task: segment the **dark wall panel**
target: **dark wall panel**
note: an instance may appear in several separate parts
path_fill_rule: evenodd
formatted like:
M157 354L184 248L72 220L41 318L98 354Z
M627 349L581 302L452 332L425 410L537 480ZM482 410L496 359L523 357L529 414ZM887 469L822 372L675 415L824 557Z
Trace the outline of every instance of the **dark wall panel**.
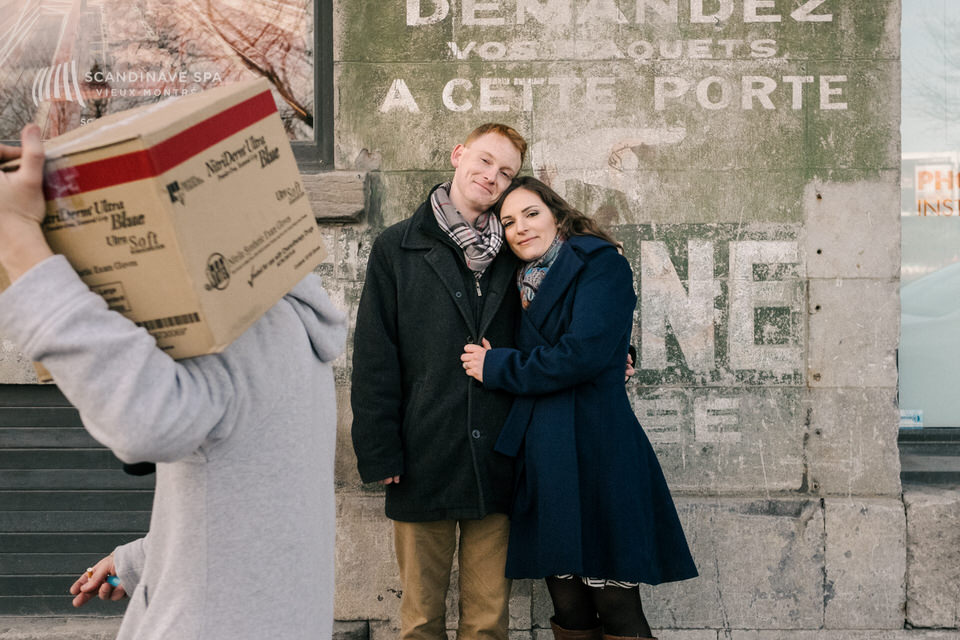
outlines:
M72 607L68 588L82 571L121 544L142 536L148 529L153 491L153 476L135 477L123 473L121 462L84 431L78 413L54 386L19 385L0 385L0 615L50 615L55 614L120 615L125 604L92 602L79 611Z

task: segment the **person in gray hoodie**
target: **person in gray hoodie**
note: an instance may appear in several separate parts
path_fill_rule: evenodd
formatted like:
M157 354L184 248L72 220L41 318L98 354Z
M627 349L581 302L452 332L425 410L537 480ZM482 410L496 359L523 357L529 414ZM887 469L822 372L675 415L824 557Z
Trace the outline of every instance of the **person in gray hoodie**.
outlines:
M66 397L77 407L87 430L125 462L156 461L156 489L149 534L117 549L74 585L79 605L97 593L112 599L131 594L118 637L138 639L330 638L332 631L334 572L334 511L333 466L336 414L332 361L343 350L347 318L330 301L317 276L310 274L222 353L175 361L157 348L151 335L108 307L82 282L63 256L53 254L40 231L45 206L41 191L43 151L38 127L29 124L23 131L21 168L0 175L0 261L13 283L0 296L0 333L19 344L25 355L46 365ZM21 155L20 150L0 146L0 161ZM122 588L114 588L103 582L109 572L118 575Z

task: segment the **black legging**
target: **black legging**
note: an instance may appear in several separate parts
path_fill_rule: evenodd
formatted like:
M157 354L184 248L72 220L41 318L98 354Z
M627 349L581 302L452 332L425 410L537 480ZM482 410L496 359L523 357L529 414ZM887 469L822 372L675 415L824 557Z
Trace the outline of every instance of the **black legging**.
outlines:
M587 586L577 577L566 579L547 577L546 582L555 610L554 621L561 627L572 630L587 630L602 626L604 634L613 636L630 637L651 637L652 633L643 611L638 588L615 587L597 588Z

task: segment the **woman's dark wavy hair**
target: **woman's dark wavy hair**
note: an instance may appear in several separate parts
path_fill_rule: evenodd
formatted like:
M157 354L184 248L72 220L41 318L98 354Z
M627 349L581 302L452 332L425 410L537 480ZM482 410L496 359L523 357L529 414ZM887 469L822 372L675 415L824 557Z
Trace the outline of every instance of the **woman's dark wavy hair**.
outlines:
M509 194L517 189L524 189L538 195L549 208L553 214L558 224L558 232L565 238L580 235L592 235L608 241L619 250L621 245L611 234L591 218L573 207L550 187L535 177L529 176L521 176L513 180L494 205L492 209L499 219L504 201Z

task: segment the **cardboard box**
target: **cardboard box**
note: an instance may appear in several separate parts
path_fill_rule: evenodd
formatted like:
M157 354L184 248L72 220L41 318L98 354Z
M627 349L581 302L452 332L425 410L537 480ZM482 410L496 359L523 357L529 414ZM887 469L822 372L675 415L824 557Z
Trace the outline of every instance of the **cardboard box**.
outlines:
M44 232L54 252L64 254L90 288L103 296L110 306L149 331L174 359L222 351L321 261L325 251L285 132L266 79L239 83L107 116L47 142L44 187L47 204Z

